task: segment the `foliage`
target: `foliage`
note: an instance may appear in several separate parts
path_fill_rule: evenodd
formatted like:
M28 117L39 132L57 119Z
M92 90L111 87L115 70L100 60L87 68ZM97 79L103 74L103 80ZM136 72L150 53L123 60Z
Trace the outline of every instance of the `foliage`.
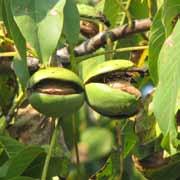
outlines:
M180 23L179 19L180 13L180 0L133 0L75 0L0 0L0 179L18 180L59 179L86 179L90 178L99 180L110 179L136 180L147 179L179 179L179 149L180 145L179 136L180 108L180 70ZM48 95L58 93L65 96L70 93L81 93L86 97L83 105L77 112L56 118L46 117L33 109L28 102L29 94L37 90L41 90L42 82L29 88L27 83L34 73L50 66L61 66L75 72L84 87L79 87L72 79L68 80L62 75L59 80L46 77L49 86L45 86L45 91L50 91ZM128 98L132 92L132 88L141 91L142 95L136 114L132 115L119 117L115 116L107 117L94 111L88 104L88 92L85 87L91 81L95 83L107 84L112 87L111 81L118 81L126 91ZM133 62L135 67L129 69L125 63L125 70L114 79L114 75L118 71L118 66L112 66L112 73L106 69L100 76L90 74L93 68L105 61L111 60L114 62L118 60L127 59ZM107 100L105 96L102 102L98 101L101 107L106 107L112 97L110 94ZM96 103L102 92L93 91L93 101ZM73 104L66 102L62 109L69 110ZM122 101L123 107L128 107L127 102ZM142 26L142 22L151 23ZM116 104L111 109L116 110ZM87 76L91 78L87 83ZM102 90L107 91L107 87Z

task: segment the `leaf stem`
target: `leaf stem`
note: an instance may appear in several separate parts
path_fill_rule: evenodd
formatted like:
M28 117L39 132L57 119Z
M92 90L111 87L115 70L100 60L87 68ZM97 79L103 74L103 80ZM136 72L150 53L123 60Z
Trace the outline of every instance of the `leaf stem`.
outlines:
M59 123L60 119L57 118L53 120L55 120L55 128L53 132L50 144L48 151L48 153L46 157L43 169L41 180L47 180L47 176L48 170L49 165L53 150L55 143L56 145L56 140L59 128Z
M118 152L117 155L120 156L116 158L119 159L119 172L117 180L118 178L118 180L122 180L123 175L123 171L124 167L122 166L124 166L123 161L123 147L122 132L121 125L119 121L120 120L116 120L116 136L117 150Z
M70 56L71 70L75 73L77 74L78 73L77 70L77 66L75 57L74 52L74 48L71 44L69 48Z
M128 47L116 49L107 51L99 52L89 55L84 56L82 57L76 58L76 59L78 63L83 61L89 58L90 58L102 55L111 53L126 52L130 51L141 50L148 49L148 46L135 46L133 47Z
M147 0L148 6L148 11L150 20L152 17L152 1L151 0Z
M75 115L74 113L72 117L73 129L73 138L75 150L76 158L76 160L78 171L79 169L80 162L79 157L79 153L77 141L77 131L76 120Z
M78 179L80 176L80 165L79 154L77 138L77 126L75 112L72 116L73 134L73 141L75 149L76 159L77 166L76 164L76 166L78 174ZM71 66L71 70L77 74L78 74L77 63L76 59L75 58L74 52L74 48L71 44L69 48L70 54L70 60Z
M9 111L6 117L7 122L10 122L12 118L17 107L20 106L20 105L23 101L25 99L26 95L24 92L21 92L12 106Z
M124 7L123 2L122 4L122 0L118 1L120 0L116 0L119 4L121 9L123 10L121 11L124 11L128 20L128 25L131 29L133 26L131 15L128 9L129 8ZM128 2L128 6L130 3L132 1L129 0L130 2Z
M0 57L6 57L15 56L19 54L16 52L0 52Z

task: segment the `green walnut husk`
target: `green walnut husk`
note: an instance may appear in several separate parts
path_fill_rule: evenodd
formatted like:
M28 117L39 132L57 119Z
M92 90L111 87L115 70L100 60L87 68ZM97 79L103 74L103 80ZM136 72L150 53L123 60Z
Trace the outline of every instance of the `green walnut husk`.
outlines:
M80 108L84 101L83 85L81 81L78 76L69 70L63 68L57 67L50 67L48 68L39 70L29 79L27 90L28 88L28 98L31 105L37 110L47 116L56 117L62 117L70 114L76 111Z
M84 82L85 86L86 98L89 105L96 111L105 116L114 117L129 117L137 113L139 108L141 94L139 90L137 89L126 79L129 79L125 77L127 72L131 70L134 66L134 64L127 60L111 60L106 62L105 62L98 65L88 74Z

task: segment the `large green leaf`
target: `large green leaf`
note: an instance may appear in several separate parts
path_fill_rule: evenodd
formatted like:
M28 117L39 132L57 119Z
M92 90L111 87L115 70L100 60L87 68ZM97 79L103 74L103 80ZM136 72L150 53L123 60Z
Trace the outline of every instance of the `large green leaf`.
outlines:
M26 42L16 23L14 20L11 9L10 0L2 0L2 7L1 5L2 10L3 20L6 26L7 30L9 34L12 38L14 41L21 58L21 62L18 64L22 67L21 71L22 69L24 72L23 76L24 76L25 81L27 81L29 77L29 74L27 66L26 57ZM19 75L18 73L17 76ZM22 84L23 86L23 83Z
M177 145L177 130L175 120L175 115L179 107L180 103L179 99L180 95L180 50L179 52L180 46L180 21L178 21L171 36L168 37L163 45L162 49L160 53L158 61L159 65L158 67L159 77L159 81L155 94L153 101L153 110L158 121L159 126L161 130L164 135L164 137L162 145L168 150L172 153L172 147Z
M66 0L66 4L64 8L64 31L66 38L66 39L71 45L75 45L77 42L79 37L80 27L80 19L78 10L76 6L76 4L74 0Z
M11 5L14 17L17 24L23 35L27 41L36 51L43 63L48 63L48 61L50 57L54 51L56 47L61 34L64 19L63 14L63 10L66 0L45 0L47 1L41 0L12 0Z
M12 105L14 98L16 95L18 91L16 76L15 76L14 72L10 71L8 72L0 73L0 106L2 110L5 115L7 114L9 110Z
M9 161L9 165L6 177L8 179L21 175L25 170L38 155L44 152L44 150L42 148L38 147L28 147L26 148L21 151Z
M170 32L171 33L175 23L178 18L180 10L180 1L178 0L165 0L164 2L162 18L163 20L164 26L166 30L166 36L169 36Z
M121 25L121 20L123 16L123 14L124 14L120 8L120 2L116 1L108 0L106 0L104 6L104 13L109 21L110 21L111 27L115 27L117 25Z
M162 46L165 39L165 31L161 18L162 9L160 9L156 15L153 21L153 22L150 33L149 48L149 60L148 58L149 65L149 69L151 77L151 78L156 85L158 81L158 71L157 73L158 65L158 57Z
M53 156L55 157L51 157L50 163L49 165L47 179L51 179L54 176L66 177L69 172L70 164L70 158L69 160L66 156L60 157ZM24 176L30 176L34 178L38 178L41 177L44 164L45 159L46 157L46 153L41 153L43 154L38 155L38 157L33 160L33 161L23 173ZM37 170L38 168L38 172Z
M21 58L20 57L21 61L20 60L19 64L21 67L21 72L23 69L23 76L25 81L27 82L28 78L29 78L29 74L27 66L26 57L26 42L19 29L17 25L14 20L10 6L10 0L6 0L2 1L2 9L3 19L5 24L8 31L8 32L14 41L16 45L16 46ZM24 89L23 83L22 81L19 82L22 82L22 86ZM18 78L19 77L18 74L16 74Z
M14 139L10 137L4 136L0 136L0 143L4 150L6 152L10 159L11 158L13 157L24 148L24 145L20 143Z

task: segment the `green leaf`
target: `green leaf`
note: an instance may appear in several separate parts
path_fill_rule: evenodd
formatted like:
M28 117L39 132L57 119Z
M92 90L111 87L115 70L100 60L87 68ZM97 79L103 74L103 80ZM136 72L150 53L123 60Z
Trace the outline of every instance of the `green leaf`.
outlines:
M60 0L62 1L54 0L45 0L47 1L41 0L12 0L11 3L12 11L16 22L21 32L27 41L32 47L36 50L39 57L42 61L44 63L48 63L50 57L54 51L56 47L62 31L64 18L63 15L63 10L65 3L66 0Z
M9 167L7 173L6 178L11 178L21 175L25 170L39 154L43 153L45 151L42 148L38 147L28 147L26 148L21 151L15 156L11 159L10 158Z
M126 157L124 170L128 175L129 180L147 180L141 172L136 169L136 168L133 162L132 163L132 158L129 156L127 159Z
M14 41L18 51L22 60L19 63L19 67L20 65L22 67L21 72L23 69L24 73L23 75L26 81L28 80L29 74L27 65L26 56L26 42L17 25L12 14L10 2L10 0L4 0L2 4L3 5L2 9L3 19L5 24L8 31L8 32ZM20 78L20 83L21 81L21 76ZM24 85L23 82L22 85ZM23 86L22 86L23 88L25 87ZM18 73L17 76L19 75Z
M24 145L20 143L14 139L10 137L4 136L0 136L0 143L3 148L9 157L10 158L14 157L19 152L24 148Z
M13 63L13 68L16 74L19 79L23 89L25 89L27 84L27 82L29 78L30 77L29 72L27 68L27 64L25 60L20 57L16 56L15 58L14 56Z
M80 71L79 73L81 78L84 80L89 73L92 69L92 68L101 63L105 61L104 55L99 55L101 56L92 57L94 58L89 58L84 61L83 60L80 64L79 62L79 71ZM101 50L98 51L100 52L105 51L101 49Z
M55 157L51 157L51 158L48 170L48 178L46 179L51 179L51 177L55 176L66 177L69 172L70 165L71 161L65 156L61 157L53 156ZM46 155L47 154L43 153L39 155L38 156L23 173L23 175L28 176L32 176L30 177L36 178L41 177L42 171L43 168ZM37 170L38 168L38 172Z
M7 29L15 43L18 51L21 57L25 60L26 60L26 44L25 40L20 31L16 23L15 23L11 9L11 4L10 6L11 0L4 0L2 1L3 3L2 11L3 15L3 20L5 23Z
M130 121L125 125L125 128L123 130L123 137L122 135L123 141L123 156L125 159L127 155L132 151L136 144L138 140L138 138L136 134L135 135L134 127L134 123Z
M109 21L110 21L111 27L115 27L117 25L122 25L121 22L122 17L123 19L123 14L124 14L120 8L120 2L116 1L108 0L106 0L104 6L104 11L103 11ZM119 22L121 23L118 23Z
M80 27L80 19L78 10L76 6L76 4L74 0L66 0L66 4L64 8L64 31L66 38L66 39L71 45L75 45L77 42L79 37Z
M3 117L0 117L0 135L3 135L4 134L6 130L7 122L5 116L1 116Z
M88 160L93 160L102 157L110 152L112 148L113 144L113 137L110 131L104 128L96 127L95 127L87 129L85 132L82 133L80 144L80 145L83 145L79 147L85 148L86 152L87 151Z
M98 16L99 16L99 14L97 10L95 10L97 9L93 7L85 4L77 4L77 7L80 15L83 16L88 16L86 15L94 17L95 15L95 17Z
M15 95L16 96L18 89L18 87L16 77L14 73L15 72L10 71L8 72L0 73L0 106L2 110L2 111L5 115L7 114L9 110L12 105Z
M149 48L149 60L148 58L149 66L149 70L150 72L151 78L156 85L158 81L158 59L161 48L165 39L165 30L161 19L162 9L160 9L156 15L153 21L153 23L150 31Z
M172 34L166 40L161 50L158 61L159 65L158 67L159 77L159 81L155 94L153 101L153 110L154 112L160 128L164 136L163 142L162 143L163 147L167 149L170 153L173 153L174 149L172 148L177 146L177 131L175 119L175 115L179 107L180 87L180 73L179 68L180 70L180 50L179 52L180 46L180 21L178 21L176 25Z
M8 167L9 167L9 161L6 161L3 165L0 166L0 178L2 177L2 178L6 176L8 170ZM1 180L1 179L0 179Z
M2 11L0 11L0 21L2 21ZM0 10L2 7L2 0L0 0Z
M129 10L131 13L132 18L137 19L147 18L148 16L147 0L145 0L142 2L139 0L135 0L131 1L131 2Z
M178 0L165 0L164 3L163 9L162 16L163 23L166 30L166 36L168 37L172 31L174 27L174 23L175 24L177 19L179 18L175 16L178 16L179 15L180 9L180 1Z
M180 177L179 169L180 167L180 155L178 152L178 154L171 156L170 160L163 165L161 165L161 166L157 168L154 168L150 169L152 168L145 170L144 174L145 173L148 179L157 180L161 179L166 180L178 180ZM168 160L167 158L165 161Z

